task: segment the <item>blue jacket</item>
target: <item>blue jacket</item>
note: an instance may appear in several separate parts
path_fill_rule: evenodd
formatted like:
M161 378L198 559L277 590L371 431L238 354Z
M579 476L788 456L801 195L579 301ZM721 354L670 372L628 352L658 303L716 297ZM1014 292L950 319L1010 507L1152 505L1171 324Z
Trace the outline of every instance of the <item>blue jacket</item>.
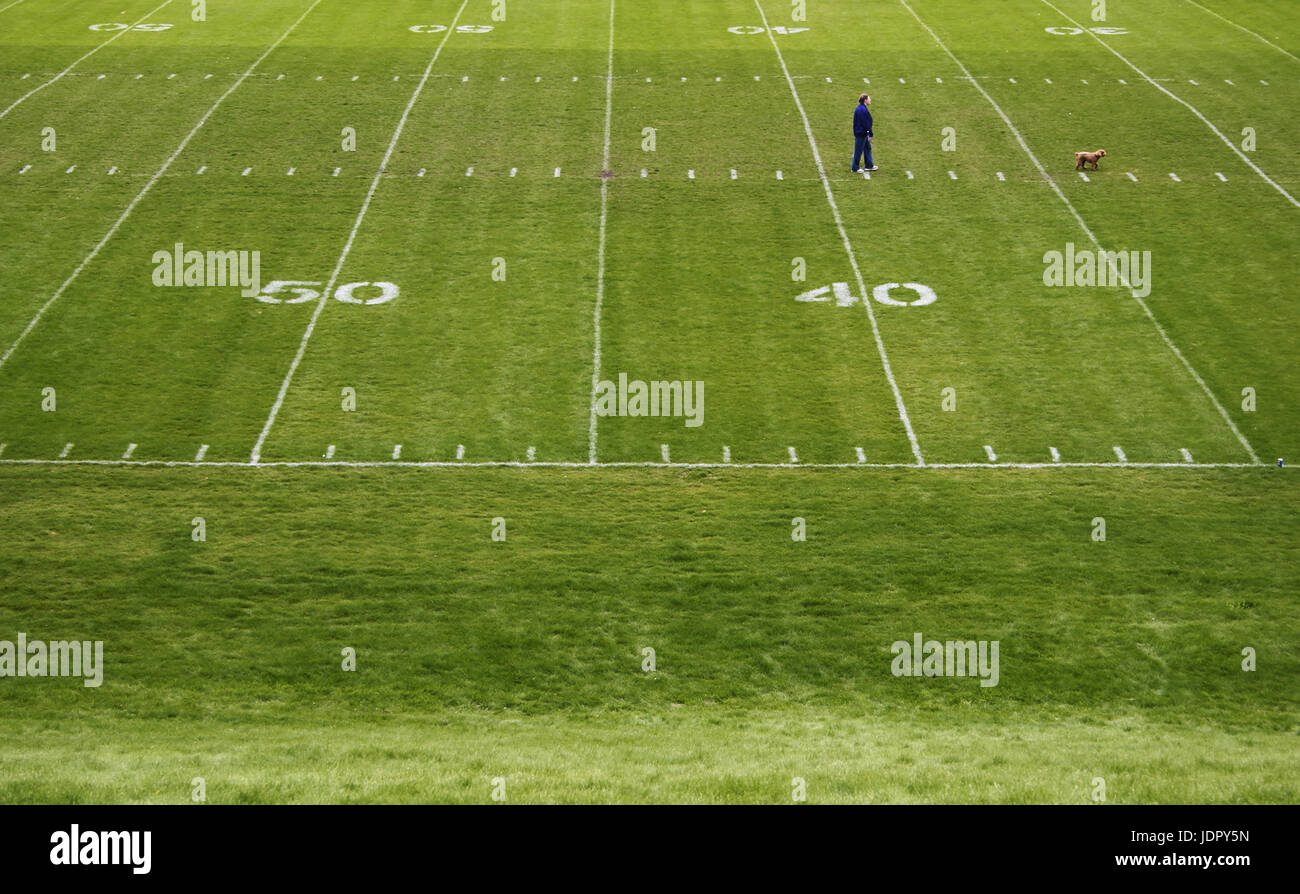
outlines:
M860 103L856 108L854 114L854 133L855 137L874 136L872 129L873 123L872 117L867 106Z

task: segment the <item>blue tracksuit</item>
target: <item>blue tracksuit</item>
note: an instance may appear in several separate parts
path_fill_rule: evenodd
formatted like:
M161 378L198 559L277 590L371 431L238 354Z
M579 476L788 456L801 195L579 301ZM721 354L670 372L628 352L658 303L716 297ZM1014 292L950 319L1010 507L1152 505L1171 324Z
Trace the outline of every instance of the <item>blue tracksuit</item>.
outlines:
M873 137L873 120L868 107L861 103L856 107L854 114L854 125L855 147L852 168L855 172L859 170L859 159L865 156L865 168L874 167L870 138Z

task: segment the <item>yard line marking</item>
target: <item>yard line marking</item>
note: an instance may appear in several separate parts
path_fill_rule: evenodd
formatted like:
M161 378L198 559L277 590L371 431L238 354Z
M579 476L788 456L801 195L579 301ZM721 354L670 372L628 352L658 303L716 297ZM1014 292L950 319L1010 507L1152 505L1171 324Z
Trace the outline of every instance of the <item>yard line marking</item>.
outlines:
M688 179L695 179L695 173L693 169L689 170L688 171Z
M1168 347L1180 361L1202 390L1246 451L1255 465L1260 463L1259 457L1213 392L1171 339L1151 311L1145 300L1138 296L1127 281L1125 285ZM1098 251L1103 250L1100 242L1028 145L1023 136L1003 110L975 79L970 81L997 113L1013 134L1021 148L1034 164L1041 177L1064 204L1081 228ZM904 0L899 1L953 61L969 78L970 72Z
M20 175L26 173L32 167L29 163L22 168L18 172Z
M473 175L474 168L475 167L471 166L467 169L465 176L469 177Z
M908 180L914 179L914 173L909 170L905 172L906 176Z
M723 451L723 463L731 463L731 452L729 446L724 445L722 449Z
M137 74L135 77L135 79L141 79L143 78L143 74Z
M195 173L199 175L203 174L207 167L206 165L201 165Z
M315 76L315 81L321 81L323 80L323 76L319 75Z
M1270 85L1268 84L1270 83L1264 80L1260 80L1260 84L1266 86Z
M1005 174L1000 171L996 174L998 181L1005 181L1006 179Z
M335 454L335 445L331 444L327 446L327 449L323 457L327 459L332 459Z
M282 73L278 75L276 79L277 81L285 79L285 75Z
M118 170L116 166L111 166L107 173L110 176L114 175Z
M955 180L959 179L955 171L949 170L948 172L950 179Z
M941 77L935 77L936 83L941 83L943 82Z
M173 0L165 0L162 4L132 23L132 27L117 31L107 39L76 60L48 81L44 82L17 99L0 113L0 119L4 118L11 110L36 93L60 80L81 62L118 38L132 30L134 25L140 24L162 9L170 4Z
M458 445L456 453L456 460L460 461L464 459L465 452L465 448L463 444Z
M400 459L402 447L401 443L394 446L392 453L392 459L396 460Z
M1180 452L1183 458L1186 463L1191 463L1194 461L1192 456L1187 448L1180 448Z
M788 454L790 459L790 463L795 464L799 462L797 454L795 448L791 445L788 449Z
M770 30L766 15L759 0L754 0L764 27L781 66L802 121L826 196L845 249L867 312L884 371L894 395L899 415L918 465L924 465L924 460L899 389L894 378L872 305L854 251L834 197L809 120L778 44Z
M869 78L864 77L863 79L864 83L869 85L871 83L870 82Z
M539 83L541 80L541 76L536 76L535 79L535 83Z
M468 81L470 77L466 76L462 76L461 81L463 83Z
M202 462L209 448L208 444L202 444L196 454L195 459L196 463Z
M1048 0L1039 0L1075 26L1083 30L1103 47L1109 51L1153 86L1192 112L1233 152L1260 177L1289 201L1294 206L1300 209L1300 202L1280 185L1273 180L1207 118L1196 108L1153 79L1094 32L1088 31L1054 5Z
M210 73L204 75L204 80L209 79L213 77L214 76Z
M176 78L177 75L174 73L168 75L167 79L172 79Z
M123 454L122 459L130 459L130 458L137 446L138 445L134 443L130 443Z
M517 172L517 168L512 167L508 176L512 178L516 176Z
M1229 79L1225 79L1225 84L1227 84L1231 86L1235 86L1235 84Z
M1090 182L1090 179L1087 174L1083 171L1078 171L1079 175L1084 182Z
M665 463L670 463L669 445L665 444L661 444L661 451L662 461Z
M997 457L993 449L990 445L984 445L984 450L985 450L990 462L997 462Z
M289 168L287 172L287 176L293 176L295 172L296 168L292 167L290 168Z
M1181 182L1181 180L1177 174L1173 172L1169 172L1169 177L1176 182Z
M249 168L244 169L241 175L242 176L247 176L251 173L252 167L247 167Z
M1050 455L1053 462L1060 462L1060 455L1058 450L1054 447L1049 447Z
M67 442L60 453L58 458L62 459L66 458L69 454L71 450L74 445L70 442Z
M417 174L418 177L424 177L426 173L426 169L422 168L421 168Z
M1087 85L1088 85L1088 81L1085 79L1081 79L1082 84Z
M262 448L275 422L293 377L301 361L322 312L334 290L338 277L350 251L411 112L431 74L434 66L450 35L455 32L457 23L469 0L463 0L454 18L451 25L442 38L404 110L377 170L342 251L310 319L263 428L251 452L250 461L255 464L259 461Z
M322 0L313 0L312 4L294 24L286 31L220 96L130 203L104 236L71 274L39 310L26 327L0 358L1 369L16 349L63 293L112 238L134 209L166 172L195 135L227 97L245 81L262 61L274 50Z
M640 172L640 178L644 178L648 177L648 173L647 169L641 169Z
M1045 78L1045 82L1050 85L1052 82L1050 78Z
M1227 182L1227 178L1220 172L1216 172L1216 176L1223 182Z
M332 177L338 177L341 172L341 167L337 167L333 170Z
M1011 84L1015 84L1017 83L1015 78L1009 78L1009 80Z
M1138 182L1138 178L1131 172L1126 172L1126 175L1134 182Z
M0 8L0 12L3 12L15 6L24 1L25 0L14 0L14 2L10 3L4 7Z
M866 463L866 458L864 449L861 447L856 447L855 450L856 455L858 464L862 464Z
M1194 86L1199 86L1197 82L1194 80L1189 79L1189 84L1190 84Z
M1258 475L1266 465L1259 463L1203 462L1131 462L1123 464L1112 462L1000 462L929 463L922 467L913 462L879 463L802 463L795 467L787 463L763 462L743 463L630 461L597 463L552 461L528 463L517 461L452 462L448 461L274 461L256 464L246 461L220 461L216 462L153 460L34 459L0 459L0 465L180 468L193 467L253 469L280 468L377 468L474 469L485 468L622 469L635 468L716 469L720 468L777 470L804 469L840 469L913 470L921 474L938 470L970 469L997 472L1010 470L1069 469L1139 470L1146 469L1251 469ZM1300 467L1290 466L1286 472Z
M1122 85L1127 85L1127 81L1126 80L1121 78L1120 80L1119 78L1119 83Z
M96 80L102 80L106 78L108 76L105 74L101 74L97 76Z
M904 79L900 77L899 80L898 78L900 84L904 84L906 83Z
M730 169L730 178L733 180L738 179L738 175L736 169Z
M531 462L535 461L536 449L533 445L527 448L526 457L527 461Z
M555 167L553 177L557 178L561 176L561 167Z
M615 13L615 0L610 0L607 69L605 80L605 107L598 243L598 264L595 300L593 306L593 363L589 424L588 462L592 464L597 462L598 419L596 406L601 367L601 316L604 294L605 257L607 233L608 187L610 171L611 132ZM642 168L641 176L646 178L646 170ZM665 462L667 449L665 445Z
M1113 449L1120 463L1127 463L1127 458L1124 452L1120 446L1114 446Z
M354 75L351 79L353 81L357 81L359 80L359 76Z
M783 173L781 170L777 170L776 173L776 179L781 180L783 180Z

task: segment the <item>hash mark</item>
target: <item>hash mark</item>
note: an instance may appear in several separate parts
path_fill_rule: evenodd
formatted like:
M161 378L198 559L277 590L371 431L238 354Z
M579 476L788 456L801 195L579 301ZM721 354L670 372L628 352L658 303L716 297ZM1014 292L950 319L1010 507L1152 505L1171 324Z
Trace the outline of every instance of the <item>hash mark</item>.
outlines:
M695 172L693 169L689 169L691 170L688 170L688 179L695 179Z
M241 175L242 176L247 176L251 173L252 167L247 167L249 168L244 169Z
M948 173L952 180L957 180L958 177L955 171L949 170Z
M202 444L196 454L195 458L195 462L202 462L209 448L208 444Z
M531 462L535 461L536 449L533 445L527 448L526 457L527 461Z
M1180 452L1185 462L1190 463L1194 461L1192 456L1187 448L1181 448Z
M196 174L201 175L204 173L208 166L204 165L197 170Z
M327 446L327 449L324 455L324 459L332 459L335 454L335 445L331 444Z
M456 457L457 460L463 460L465 455L465 448L463 444L457 446Z
M996 175L999 181L1005 181L1006 178L1004 173L999 171Z
M730 179L734 180L738 179L738 175L736 169L731 169L730 174Z
M517 168L512 167L508 176L512 178L516 176L517 172Z
M670 463L669 447L667 444L661 444L661 454L663 463Z
M67 442L57 458L62 459L66 458L69 454L73 446L73 443Z
M337 167L336 167L333 172L332 176L337 177L338 177L341 171L341 168Z
M1049 447L1051 458L1053 462L1060 462L1060 455L1058 450L1054 447Z
M122 459L129 459L138 445L134 443L130 443L122 456Z
M561 167L555 167L553 177L557 178L561 176Z
M473 175L474 170L473 166L470 166L467 170L465 176L469 177Z
M985 445L984 448L990 462L997 462L997 457L993 449L990 445Z
M864 449L861 447L856 447L855 450L858 464L866 463L866 457Z
M905 171L908 180L914 179L914 177L913 173L909 170L910 171Z
M426 169L422 168L421 168L417 174L418 177L424 177L426 173Z
M797 454L795 448L791 445L788 449L788 453L790 460L791 464L796 464L799 462Z
M392 452L392 459L395 460L401 459L400 458L402 448L402 444L396 444Z
M1176 173L1170 172L1169 177L1176 182L1182 182Z
M1087 173L1083 171L1078 171L1079 175L1084 182L1090 182L1090 178L1088 177Z
M118 168L117 170L116 166L111 166L107 173L111 176L117 173Z
M23 166L23 168L17 173L22 174L23 174L31 168L30 164Z
M1127 461L1126 455L1120 446L1114 446L1113 449L1120 463L1126 463Z
M1126 175L1134 182L1138 182L1138 178L1131 172L1126 172Z
M731 463L731 454L730 447L724 445L722 449L723 451L723 463Z
M780 169L776 173L776 179L781 180L783 180L783 173Z
M1227 182L1226 176L1219 172L1216 172L1216 176L1223 182Z

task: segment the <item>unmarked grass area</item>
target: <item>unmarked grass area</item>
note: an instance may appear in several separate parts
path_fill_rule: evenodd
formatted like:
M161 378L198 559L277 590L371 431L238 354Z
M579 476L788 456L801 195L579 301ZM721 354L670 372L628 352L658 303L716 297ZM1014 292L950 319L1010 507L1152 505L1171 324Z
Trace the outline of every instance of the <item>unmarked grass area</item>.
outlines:
M45 469L0 471L1 638L104 640L104 685L96 690L69 679L0 679L0 799L7 801L185 801L193 776L206 778L210 801L486 801L500 776L512 801L788 801L793 776L809 779L811 801L1083 801L1101 776L1110 801L1293 801L1297 799L1296 478L1287 470L824 471L532 470ZM896 678L890 673L891 642L924 638L1000 641L1000 684L982 688L974 678ZM806 519L808 541L791 540L794 517ZM343 648L356 649L357 671L341 670ZM1257 671L1241 670L1245 647L1256 650ZM207 541L192 540L193 518L204 517ZM493 518L505 519L506 541L492 541ZM1094 518L1106 519L1107 541L1093 541ZM643 671L644 648L655 649L655 672Z

